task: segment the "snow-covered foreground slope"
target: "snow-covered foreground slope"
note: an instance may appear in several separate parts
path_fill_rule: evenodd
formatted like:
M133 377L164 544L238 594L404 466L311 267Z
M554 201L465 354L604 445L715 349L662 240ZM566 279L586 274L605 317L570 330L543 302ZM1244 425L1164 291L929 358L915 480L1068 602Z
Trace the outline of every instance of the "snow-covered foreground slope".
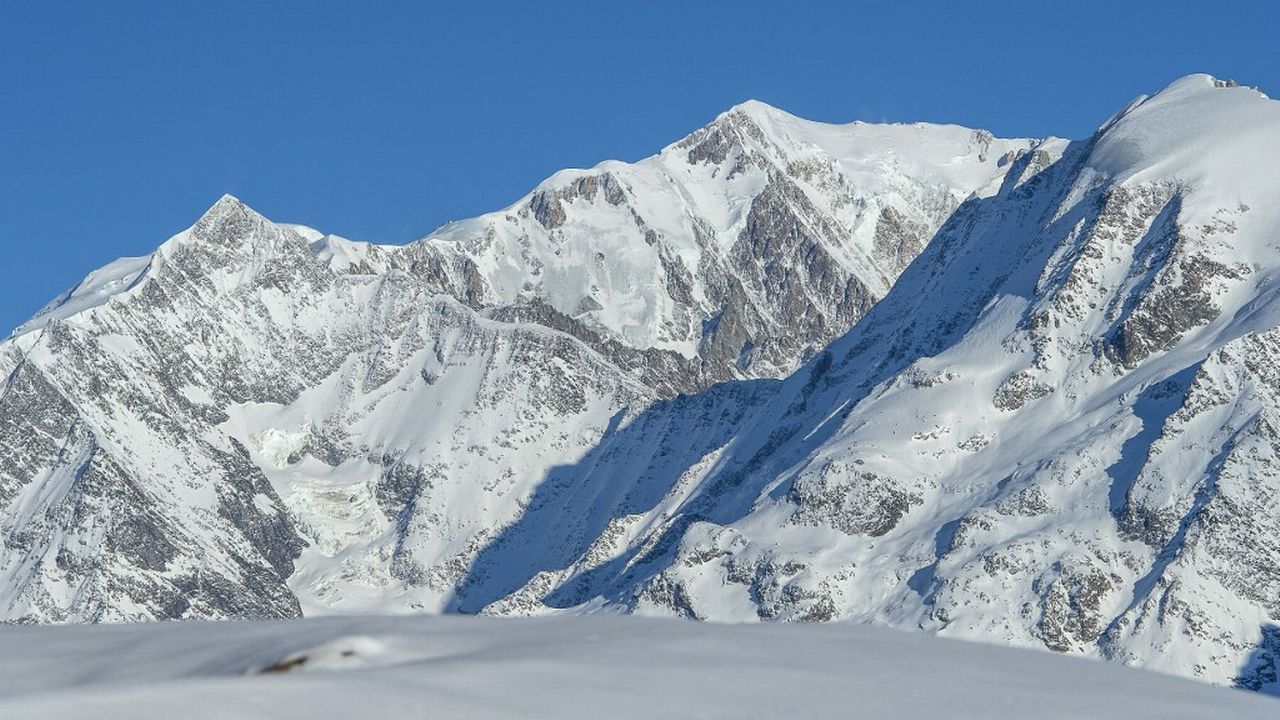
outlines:
M499 619L402 617L117 626L0 629L0 717L43 718L295 718L299 719L447 717L451 718L854 717L884 720L936 717L996 720L1260 719L1280 715L1280 700L1105 664L854 625L741 627L613 617Z

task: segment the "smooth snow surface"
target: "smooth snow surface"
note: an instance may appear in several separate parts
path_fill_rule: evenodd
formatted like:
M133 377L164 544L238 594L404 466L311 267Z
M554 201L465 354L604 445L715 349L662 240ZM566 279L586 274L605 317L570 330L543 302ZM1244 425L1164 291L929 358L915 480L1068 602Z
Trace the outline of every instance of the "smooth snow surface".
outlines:
M200 622L125 626L9 628L0 631L5 651L0 667L0 718L300 718L596 718L685 717L716 718L790 717L1116 719L1268 718L1280 716L1280 702L1262 696L1094 662L853 625L783 625L742 627L611 617L512 619L402 617L326 619L261 623Z
M92 272L73 288L63 293L39 311L32 317L13 331L12 336L18 336L40 328L50 321L66 319L101 305L118 293L131 287L147 268L152 258L148 255L139 257L122 257Z

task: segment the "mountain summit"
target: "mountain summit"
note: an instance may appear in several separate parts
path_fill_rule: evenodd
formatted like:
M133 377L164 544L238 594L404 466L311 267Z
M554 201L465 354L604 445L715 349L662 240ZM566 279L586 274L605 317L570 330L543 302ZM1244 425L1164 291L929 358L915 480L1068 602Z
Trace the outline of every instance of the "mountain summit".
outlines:
M117 260L62 296L0 345L0 618L29 622L289 616L332 612L411 611L505 614L607 611L731 621L846 619L1088 655L1259 689L1275 688L1280 622L1280 309L1274 292L1280 269L1280 182L1268 162L1280 144L1280 106L1257 91L1196 74L1126 106L1087 140L1006 140L952 125L817 124L750 101L647 159L559 172L505 210L453 224L407 246L373 246L269 221L229 196L148 258Z

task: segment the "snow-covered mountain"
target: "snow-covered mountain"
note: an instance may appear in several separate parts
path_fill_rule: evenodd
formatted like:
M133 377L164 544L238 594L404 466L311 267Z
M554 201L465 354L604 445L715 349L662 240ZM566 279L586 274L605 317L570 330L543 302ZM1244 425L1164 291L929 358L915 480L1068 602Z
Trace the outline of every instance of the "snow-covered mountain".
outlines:
M723 437L663 457L658 474L628 459L657 444L686 437L663 428L670 418L718 412L727 389L693 398L687 407L657 406L611 439L559 491L545 522L532 512L480 561L520 569L530 580L513 592L508 580L475 583L470 607L506 613L521 608L594 606L722 620L844 618L1091 655L1257 688L1274 686L1280 577L1275 352L1280 188L1266 160L1280 144L1280 106L1253 90L1194 75L1126 108L1086 141L1054 146L1055 162L1018 165L996 195L962 205L885 298L853 330L759 400ZM595 487L646 487L655 503L610 505L597 501ZM571 561L535 556L521 546L535 536L569 538ZM607 532L576 534L582 517L607 518Z
M95 273L0 344L1 615L23 621L272 616L379 610L515 614L622 612L733 621L848 619L1095 656L1258 689L1275 688L1280 641L1280 303L1280 181L1271 165L1280 148L1280 106L1257 91L1197 74L1132 103L1084 141L1004 141L953 126L819 125L749 102L648 160L559 173L506 211L458 223L405 247L372 246L268 221L229 197L147 259L122 260Z
M998 140L988 133L954 126L830 125L805 121L755 101L733 108L693 135L634 165L608 161L591 170L559 172L508 210L448 226L415 247L475 269L453 294L484 306L545 306L595 332L641 350L660 350L703 361L697 365L709 379L784 374L851 326L887 289L955 208L970 195L993 193L1013 157L1032 148L1029 140Z
M562 170L506 210L449 225L409 246L377 246L330 236L315 239L317 252L336 273L383 274L395 268L429 276L449 295L497 320L534 322L572 334L665 394L694 391L725 379L784 375L851 326L879 299L955 208L970 195L993 193L1014 157L1033 148L1033 141L997 139L985 131L934 125L830 125L803 120L753 100L729 110L703 129L638 163L605 162L590 170Z
M436 236L402 247L374 246L268 221L232 197L223 197L198 222L147 257L122 259L95 272L24 324L0 348L3 536L0 577L0 617L26 621L275 616L344 609L444 609L468 579L471 561L521 510L553 468L573 466L605 434L659 399L730 377L774 374L793 367L861 316L962 198L990 188L1028 141L998 141L986 133L948 126L826 126L748 102L651 159L559 174L504 212L447 227Z

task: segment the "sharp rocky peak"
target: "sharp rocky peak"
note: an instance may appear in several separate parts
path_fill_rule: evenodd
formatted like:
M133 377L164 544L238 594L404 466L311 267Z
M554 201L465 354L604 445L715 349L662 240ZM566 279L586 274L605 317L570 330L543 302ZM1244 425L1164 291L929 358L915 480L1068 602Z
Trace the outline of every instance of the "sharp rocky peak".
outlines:
M194 223L187 233L189 239L201 242L207 242L227 246L258 242L278 232L278 227L236 197L225 193Z

